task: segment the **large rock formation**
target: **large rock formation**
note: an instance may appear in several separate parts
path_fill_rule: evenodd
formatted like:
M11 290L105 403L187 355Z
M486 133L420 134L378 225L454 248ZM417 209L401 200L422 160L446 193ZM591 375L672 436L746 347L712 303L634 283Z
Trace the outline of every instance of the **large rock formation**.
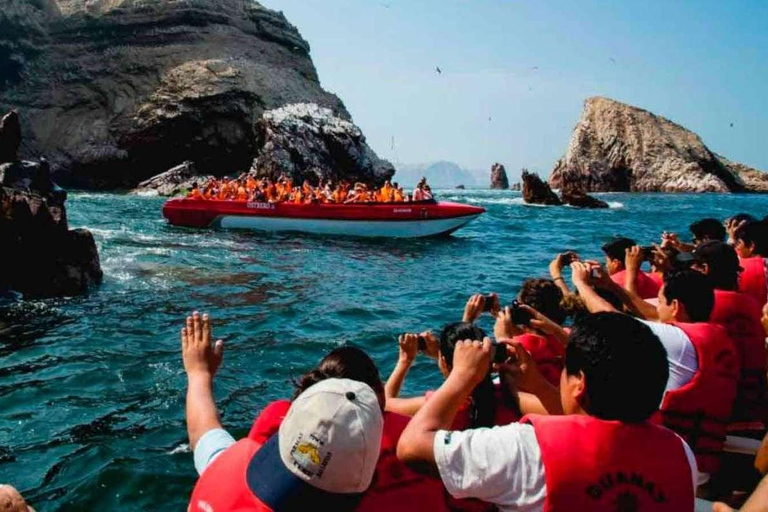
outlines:
M66 193L51 181L50 170L47 162L18 161L16 154L5 154L0 161L0 294L11 289L30 297L45 297L81 294L91 286L100 283L102 276L98 254L93 236L87 230L81 229L69 231L65 207ZM0 147L12 146L1 136ZM13 117L5 116L0 126Z
M254 0L0 0L0 109L22 107L24 140L21 151L25 158L48 156L57 179L82 186L115 188L130 187L187 159L195 162L202 173L223 174L247 169L258 150L253 127L264 111L297 102L312 102L332 109L342 118L349 117L340 99L322 89L309 54L309 45L283 15L265 8Z
M379 186L395 174L395 169L388 161L379 159L368 145L360 129L351 122L337 116L329 109L313 104L295 104L266 112L256 125L257 146L261 148L252 166L252 173L259 177L277 178L283 173L293 178L294 183L301 183L306 179L316 185L320 180L337 182L342 179L352 182L358 181Z
M558 206L562 204L559 198L551 189L549 185L540 178L537 174L529 172L524 168L521 175L522 183L522 195L525 202L529 204L536 204Z
M503 164L496 163L492 166L490 179L491 183L491 189L509 189L509 181Z
M564 184L573 184L586 191L693 192L737 192L768 191L768 175L742 165L733 163L711 152L696 134L666 119L644 110L605 98L595 97L587 100L581 117L573 133L566 155L556 163L549 180L553 188L563 188Z

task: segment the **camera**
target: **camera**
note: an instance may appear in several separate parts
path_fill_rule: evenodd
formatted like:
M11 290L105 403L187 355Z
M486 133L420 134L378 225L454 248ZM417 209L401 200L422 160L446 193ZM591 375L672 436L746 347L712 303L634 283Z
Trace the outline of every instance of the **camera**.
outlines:
M643 261L647 261L652 262L654 258L654 254L655 248L652 246L644 246L640 248L640 250L642 255Z
M527 310L522 308L519 301L515 300L510 306L512 322L517 325L528 325L532 318L532 314Z
M492 359L494 363L500 364L505 362L509 358L510 354L506 345L502 344L494 344L492 348L493 348L493 355Z
M576 261L579 261L579 256L575 251L571 250L566 250L561 256L561 262L563 266L567 266L571 264Z
M420 352L426 352L427 348L427 342L425 337L421 335L419 335L417 339L417 350Z
M492 311L496 301L496 297L492 294L489 294L484 296L484 312L488 312Z

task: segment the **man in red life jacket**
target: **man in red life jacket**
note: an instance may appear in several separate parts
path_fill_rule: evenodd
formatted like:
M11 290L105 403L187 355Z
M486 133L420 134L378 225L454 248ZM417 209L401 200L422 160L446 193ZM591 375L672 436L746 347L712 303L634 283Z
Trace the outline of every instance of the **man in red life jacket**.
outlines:
M734 247L739 257L740 265L743 270L739 277L739 291L751 296L762 306L768 302L768 283L766 277L767 272L765 256L768 255L768 224L763 221L754 221L746 223L734 231Z
M456 347L453 373L406 427L398 445L398 457L408 462L429 464L436 467L448 490L456 497L476 497L496 504L500 510L584 510L597 511L634 510L693 510L696 463L687 445L673 432L647 422L661 401L668 375L668 368L663 347L647 326L628 316L615 313L602 313L581 318L574 326L566 351L565 369L562 373L559 390L545 380L526 351L513 341L506 342L515 351L514 368L503 367L515 373L518 386L537 395L547 410L560 416L529 416L520 423L502 427L454 432L446 431L460 405L480 378L492 355L491 340L467 340Z
M735 344L741 360L741 374L733 417L733 431L764 431L766 418L766 359L765 332L761 324L762 310L761 305L750 296L737 291L739 275L741 268L734 248L721 242L713 241L702 244L690 253L681 253L678 257L679 261L690 264L691 268L706 275L715 288L715 304L709 322L722 325Z
M659 293L657 306L653 306L604 277L599 282L642 317L656 321L644 321L662 343L667 354L670 376L660 414L655 419L684 436L696 455L700 472L699 484L706 483L710 474L718 470L722 451L736 396L740 369L740 358L733 342L722 327L708 322L715 301L713 287L709 280L698 272L690 270L681 272L669 272ZM573 270L575 283L590 312L615 311L615 307L599 296L590 283L591 271L585 265L575 264ZM627 263L632 266L642 257L638 247L627 252Z
M636 245L633 240L626 238L615 238L601 247L606 257L606 269L612 280L624 288L628 287L628 278L625 265L625 256L628 249ZM644 299L651 299L657 296L659 288L659 284L643 271L638 271L635 285L637 288L637 294Z
M327 379L309 388L292 403L276 434L267 439L249 436L224 450L204 469L192 495L188 509L192 512L261 511L354 510L372 481L379 456L383 424L382 410L376 393L365 383L344 379ZM195 313L182 332L183 359L189 382L187 397L187 422L191 447L196 450L204 437L223 432L213 397L212 380L221 362L223 347L221 340L212 345L209 318Z

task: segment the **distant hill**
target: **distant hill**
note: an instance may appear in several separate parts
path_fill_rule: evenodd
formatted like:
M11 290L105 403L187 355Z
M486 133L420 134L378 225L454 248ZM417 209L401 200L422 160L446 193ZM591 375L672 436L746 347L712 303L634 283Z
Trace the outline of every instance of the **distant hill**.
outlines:
M399 165L393 180L406 187L413 187L422 177L426 177L431 187L436 188L451 188L461 184L469 187L479 185L475 176L471 171L462 168L454 162L440 161L438 162L423 164L403 164Z

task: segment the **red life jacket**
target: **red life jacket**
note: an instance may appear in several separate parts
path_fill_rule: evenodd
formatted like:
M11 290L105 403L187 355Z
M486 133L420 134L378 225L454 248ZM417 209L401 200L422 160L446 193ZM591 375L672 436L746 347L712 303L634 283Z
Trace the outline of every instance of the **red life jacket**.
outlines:
M766 279L765 259L758 256L744 259L739 259L740 265L743 269L739 276L739 291L753 297L762 308L768 301L768 283Z
M282 400L269 404L256 419L248 436L223 452L200 477L193 493L189 511L209 512L204 508L194 508L200 501L210 504L215 512L226 512L232 510L270 510L257 499L249 489L245 480L246 468L256 452L272 435L276 434L290 407L290 401ZM412 470L396 458L396 448L401 434L410 419L393 413L385 413L380 455L373 481L356 510L366 512L377 512L391 510L402 512L425 510L448 511L447 502L449 496L440 479L423 475ZM222 474L233 475L233 478L221 478Z
M655 415L654 420L673 430L683 437L695 454L699 471L710 473L716 472L720 465L720 456L726 436L737 391L737 383L740 373L740 362L735 346L721 326L705 323L674 323L678 328L682 329L696 350L698 365L698 369L692 380L680 388L666 393L659 413Z
M661 285L647 275L647 274L639 270L637 278L637 291L639 296L643 299L648 299L657 298ZM623 288L626 288L626 271L622 270L610 276L611 280Z
M556 339L550 336L543 336L530 333L528 333L514 337L531 355L542 375L554 386L559 387L561 374L564 365L565 349L561 343Z
M760 321L762 314L761 306L750 296L733 291L715 290L715 303L709 322L722 325L734 343L740 358L741 373L733 413L733 421L754 424L749 430L760 429L766 418L766 349L765 342L766 334Z
M544 416L530 415L521 420L533 425L540 449L545 473L546 491L545 511L581 510L614 512L618 510L671 511L694 510L694 493L691 469L681 439L665 428L646 423L634 425L613 421L605 421L589 416Z
M249 463L262 444L247 436L228 448L215 459L198 479L192 494L187 512L271 512L271 509L259 500L250 489L246 481L246 472Z

